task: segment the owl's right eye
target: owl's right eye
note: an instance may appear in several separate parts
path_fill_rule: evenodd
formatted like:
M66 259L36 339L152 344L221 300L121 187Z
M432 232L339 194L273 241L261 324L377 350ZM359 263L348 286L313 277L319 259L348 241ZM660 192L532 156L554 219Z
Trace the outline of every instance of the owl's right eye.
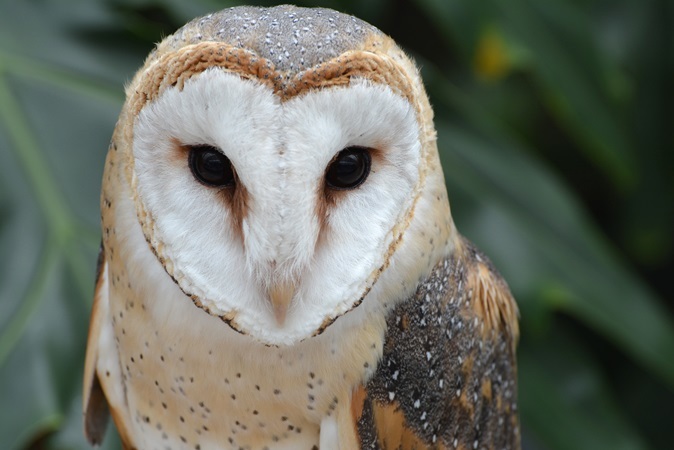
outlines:
M228 187L234 185L235 177L233 168L229 159L215 147L207 145L197 145L195 146L190 146L189 155L189 165L193 175L200 182L208 186L217 187Z

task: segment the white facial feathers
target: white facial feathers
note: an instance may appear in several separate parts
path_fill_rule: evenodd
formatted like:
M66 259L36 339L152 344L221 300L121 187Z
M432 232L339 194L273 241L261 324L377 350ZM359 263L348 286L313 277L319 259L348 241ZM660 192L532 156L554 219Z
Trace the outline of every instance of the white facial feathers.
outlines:
M142 109L134 124L134 170L139 200L153 221L151 245L165 260L165 267L186 294L195 296L210 313L232 318L240 330L267 344L290 344L310 336L323 324L349 310L369 289L388 257L387 252L394 238L393 227L410 213L418 185L421 148L416 110L407 101L383 85L353 79L349 86L311 91L283 102L270 88L219 69L210 69L188 80L182 90L170 89ZM229 158L246 193L245 209L234 211L218 189L198 183L188 167L187 152L176 143L187 146L202 144L216 146ZM373 148L371 172L365 182L357 188L339 192L332 201L326 200L324 180L326 169L337 153L350 146ZM279 326L268 302L269 286L282 282L293 283L294 294L285 323ZM232 227L235 214L242 214L240 235Z

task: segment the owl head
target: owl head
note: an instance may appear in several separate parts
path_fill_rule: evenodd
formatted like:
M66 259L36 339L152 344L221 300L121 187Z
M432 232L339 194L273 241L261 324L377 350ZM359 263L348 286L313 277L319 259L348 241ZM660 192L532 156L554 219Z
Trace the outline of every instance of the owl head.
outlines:
M235 7L194 20L158 45L127 89L127 98L114 138L127 163L124 169L137 220L157 264L161 264L188 300L240 332L268 345L289 345L321 333L342 315L357 317L390 307L413 291L419 279L445 254L454 232L436 147L432 113L416 67L388 36L363 21L334 11L283 6L274 8Z

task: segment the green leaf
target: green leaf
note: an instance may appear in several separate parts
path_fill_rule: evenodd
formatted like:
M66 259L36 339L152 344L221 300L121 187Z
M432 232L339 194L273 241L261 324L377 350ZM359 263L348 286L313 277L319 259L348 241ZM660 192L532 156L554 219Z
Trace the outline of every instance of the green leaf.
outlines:
M544 301L552 308L565 310L604 334L634 358L658 374L669 386L674 386L674 323L658 298L637 278L627 271L613 252L589 223L582 211L550 173L530 159L525 152L511 145L507 136L487 139L440 121L438 127L441 155L451 198L459 198L461 215L455 217L460 229L481 245L516 291L522 293L523 320L527 320L527 309L533 302Z
M636 180L635 159L623 126L614 112L614 107L603 91L604 86L620 82L622 77L614 67L612 73L607 73L595 62L602 60L591 35L592 23L576 8L561 2L549 2L540 6L526 0L519 0L511 3L506 7L498 2L494 2L499 8L502 15L503 25L507 33L529 49L534 73L540 83L542 95L551 103L551 110L582 146L588 158L599 168L605 171L611 180L622 188L632 187Z
M646 450L648 446L621 412L613 395L607 388L607 380L603 379L600 371L590 354L583 350L582 343L567 333L560 332L554 335L540 336L535 340L529 340L521 348L518 362L520 390L519 401L521 420L531 428L538 439L546 443L550 450L587 449L610 448L614 450Z
M99 237L97 205L102 162L113 125L121 103L121 73L96 62L69 34L76 22L65 15L78 16L88 24L95 23L105 16L100 7L79 1L81 7L66 12L55 3L41 2L41 8L51 8L52 15L37 9L35 2L3 2L0 6L0 144L3 150L0 154L0 254L0 379L0 448L18 449L44 434L57 431L64 422L66 409L81 388L81 377L96 254Z
M592 31L594 25L581 7L570 2L553 1L547 2L534 2L526 0L474 2L470 4L461 2L442 2L438 0L416 0L427 11L430 18L438 22L446 21L455 24L455 28L465 32L445 36L449 39L456 38L460 46L475 52L477 29L496 26L519 52L526 52L530 72L538 84L540 95L556 118L575 138L589 160L622 190L632 186L636 181L635 156L616 109L623 100L628 89L627 79L610 59L598 49ZM449 4L461 5L463 10L479 16L480 23L466 30L466 25L457 25Z

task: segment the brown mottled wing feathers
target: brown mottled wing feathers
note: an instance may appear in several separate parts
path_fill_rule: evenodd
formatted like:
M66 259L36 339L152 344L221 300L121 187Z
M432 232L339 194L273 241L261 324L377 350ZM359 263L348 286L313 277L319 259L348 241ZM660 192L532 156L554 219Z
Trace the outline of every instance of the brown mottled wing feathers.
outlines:
M95 293L90 322L86 354L83 394L84 427L86 436L89 442L94 445L100 445L107 425L109 414L108 404L96 372L96 365L98 349L98 342L103 313L102 302L107 302L107 292L105 292L104 274L107 269L102 245L98 257Z
M453 255L438 264L412 297L398 305L387 318L387 330L383 357L374 376L364 388L357 389L353 399L352 414L358 430L361 448L398 449L495 448L517 450L520 446L517 399L515 347L518 336L517 307L505 283L486 257L466 240L461 240Z

